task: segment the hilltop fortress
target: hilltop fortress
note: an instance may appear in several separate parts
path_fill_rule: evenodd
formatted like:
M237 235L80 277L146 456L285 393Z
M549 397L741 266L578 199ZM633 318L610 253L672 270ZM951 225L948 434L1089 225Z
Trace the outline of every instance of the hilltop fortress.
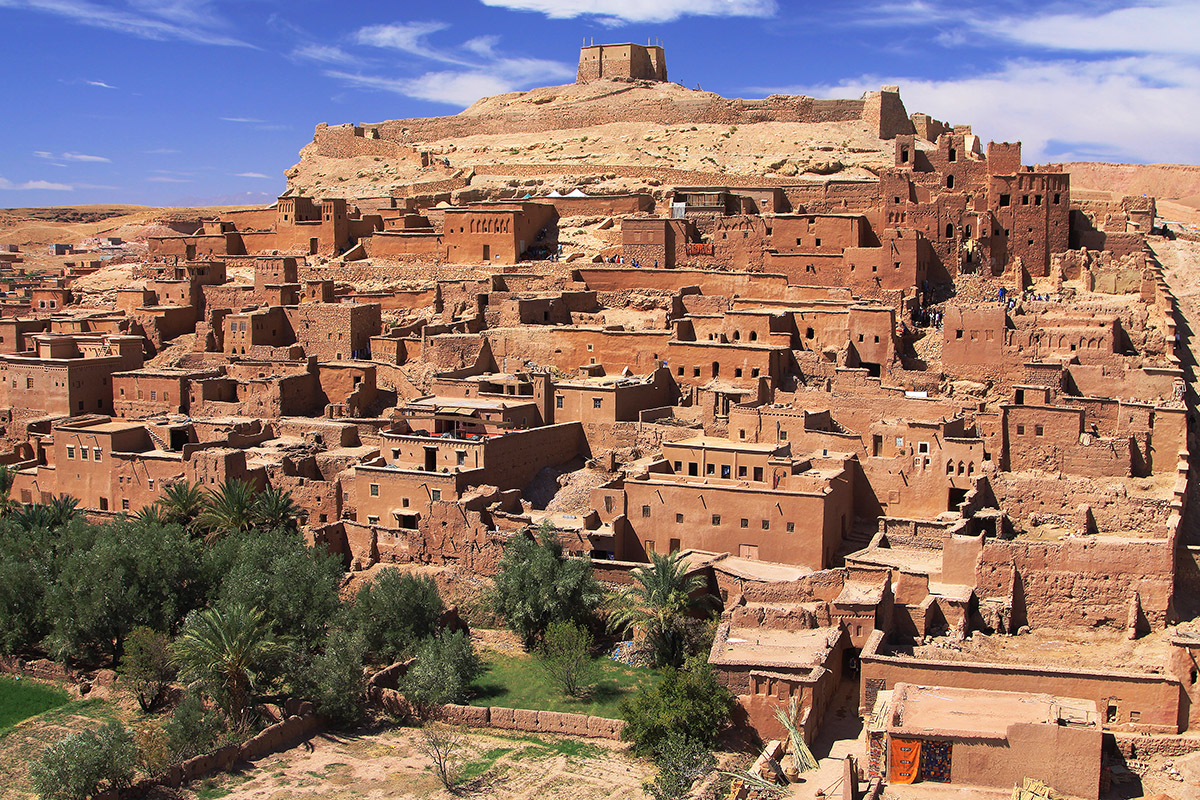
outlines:
M1077 191L1063 165L1024 165L1020 143L984 142L970 128L907 112L895 86L853 100L731 99L670 83L662 48L619 43L582 48L577 83L485 98L456 116L317 127L278 202L266 208L161 220L144 253L39 282L11 273L0 329L0 389L14 497L25 501L69 491L94 515L136 512L181 479L210 485L232 477L288 489L305 512L306 534L357 571L382 563L414 563L491 575L507 542L547 524L606 581L622 582L654 553L680 552L721 598L724 613L708 660L739 701L739 720L769 739L782 734L773 709L796 697L803 737L816 738L842 687L852 686L868 735L855 772L865 781L939 780L1004 788L1027 775L1075 796L1097 798L1113 764L1138 752L1187 752L1200 725L1199 636L1190 627L1200 586L1191 458L1197 429L1188 327L1164 266L1193 246L1157 220L1155 198ZM996 710L965 728L947 723L946 701ZM922 746L948 771L921 771L906 754ZM100 288L95 275L124 268L129 279L116 289Z

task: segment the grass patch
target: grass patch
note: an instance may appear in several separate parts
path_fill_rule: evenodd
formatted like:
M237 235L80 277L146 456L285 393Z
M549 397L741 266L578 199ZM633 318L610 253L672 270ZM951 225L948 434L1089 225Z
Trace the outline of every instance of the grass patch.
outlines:
M499 747L487 751L474 760L464 765L460 771L459 776L460 782L468 782L483 775L492 769L498 760L509 753L513 752L514 748L508 747Z
M15 680L4 676L0 681L0 731L3 731L26 719L56 708L67 705L69 698L66 692L58 688L26 680Z
M604 658L596 660L596 681L588 694L580 698L567 698L544 672L535 658L526 654L513 655L484 650L481 654L485 672L472 684L473 698L468 702L475 706L492 706L586 714L610 718L620 718L619 704L640 689L651 686L659 680L658 673L648 668L632 667Z

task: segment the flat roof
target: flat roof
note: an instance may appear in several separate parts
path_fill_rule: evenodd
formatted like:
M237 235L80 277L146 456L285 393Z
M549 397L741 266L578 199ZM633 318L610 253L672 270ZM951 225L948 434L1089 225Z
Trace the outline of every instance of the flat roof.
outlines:
M730 626L726 638L713 646L709 659L710 663L772 668L810 669L824 665L838 639L842 634L840 627L834 626L801 630L784 630L764 628L737 628Z
M745 442L710 436L697 436L672 442L664 442L663 446L698 447L709 449L738 450L742 451L764 453L774 453L787 445Z
M1098 714L1095 701L1031 693L955 688L941 686L929 687L903 683L895 685L888 731L913 734L948 735L977 738L1006 739L1009 725L1025 723L1059 724L1060 721L1098 728Z

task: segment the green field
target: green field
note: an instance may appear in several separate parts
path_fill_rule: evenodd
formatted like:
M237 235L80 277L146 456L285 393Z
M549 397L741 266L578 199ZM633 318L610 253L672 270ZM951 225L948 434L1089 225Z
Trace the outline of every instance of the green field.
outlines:
M660 679L658 673L648 668L629 667L606 658L597 659L595 681L589 692L581 698L567 698L546 675L535 658L526 654L510 655L485 650L481 655L486 671L472 685L475 694L469 705L505 707L575 713L611 718L620 718L619 706L622 700L635 694L639 688L652 685Z
M67 693L60 689L24 679L18 681L8 677L0 677L0 731L4 731L25 719L66 704L69 699Z

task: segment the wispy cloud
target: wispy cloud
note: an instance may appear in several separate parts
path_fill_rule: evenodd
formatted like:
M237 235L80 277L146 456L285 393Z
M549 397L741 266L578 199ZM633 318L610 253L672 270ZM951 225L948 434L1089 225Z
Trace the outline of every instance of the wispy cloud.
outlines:
M236 173L235 177L258 179L271 179L272 176L257 172L243 172L241 173Z
M265 120L255 118L241 117L219 117L222 121L245 124L260 124L265 122Z
M117 89L117 87L109 84L105 82L97 80L85 80L84 83L90 86L107 89Z
M164 148L156 148L144 151L147 154L153 155L176 154L182 152L178 149L162 147Z
M481 0L485 5L540 13L552 19L569 19L581 17L594 17L604 24L611 25L646 22L669 22L685 16L736 17L770 17L776 14L778 6L775 0Z
M397 77L340 69L329 69L324 73L353 87L389 92L427 101L461 107L467 106L484 96L506 93L538 84L548 84L572 78L575 73L574 66L546 59L505 56L498 51L499 38L495 36L475 37L455 47L437 47L427 40L429 36L449 28L445 23L430 21L370 26L358 30L353 37L357 43L377 48L398 50L420 58L458 68L428 71L420 75Z
M175 0L130 0L130 8L126 10L87 0L0 0L0 7L44 13L78 24L110 30L147 39L161 41L174 40L207 45L249 47L254 46L227 33L227 27L211 3L202 0L186 3Z
M384 24L369 26L357 30L353 37L355 42L361 45L398 50L426 59L465 66L471 66L468 62L448 52L443 52L428 42L428 37L449 27L448 23L433 21Z
M328 64L347 66L352 66L360 64L360 59L335 45L313 44L304 44L296 47L290 55L294 58Z
M20 183L16 183L0 176L0 191L21 191L36 190L59 191L73 191L74 187L68 184L53 182L42 180L33 180Z
M66 152L57 154L47 151L34 151L33 155L39 158L51 160L88 163L111 163L111 159L101 156L71 152Z
M192 182L192 179L168 175L155 175L147 178L147 182L160 183L188 183Z

